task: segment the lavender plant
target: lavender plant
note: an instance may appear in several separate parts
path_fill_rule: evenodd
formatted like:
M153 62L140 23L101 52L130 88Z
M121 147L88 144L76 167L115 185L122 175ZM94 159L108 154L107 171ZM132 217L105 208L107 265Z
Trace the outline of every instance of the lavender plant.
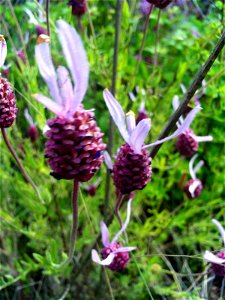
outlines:
M61 19L57 24L61 45L75 84L73 89L68 71L65 67L59 66L57 70L57 78L55 72L50 53L49 40L48 36L40 36L39 42L35 49L35 55L39 70L49 89L49 91L55 102L47 97L40 94L34 95L35 99L43 104L51 111L56 114L56 117L47 121L48 128L45 134L48 139L45 145L45 155L52 170L51 175L57 179L74 180L74 190L72 202L73 212L73 227L71 235L71 243L70 248L69 259L71 261L76 237L78 213L77 202L79 182L86 182L92 178L99 168L103 160L102 152L105 148L105 144L102 141L102 134L94 118L94 114L92 110L85 110L81 104L87 89L88 84L89 68L85 51L80 38L75 29Z

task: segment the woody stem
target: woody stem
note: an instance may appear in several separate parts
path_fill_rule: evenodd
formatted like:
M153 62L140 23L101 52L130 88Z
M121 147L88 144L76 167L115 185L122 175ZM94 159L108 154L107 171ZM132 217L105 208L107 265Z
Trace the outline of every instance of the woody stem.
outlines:
M187 90L187 91L182 102L178 108L170 118L168 122L161 133L158 138L158 140L162 139L168 136L170 132L175 126L180 117L183 113L188 104L191 100L197 90L200 86L203 80L212 66L214 62L222 50L224 46L225 42L225 30L214 48L209 57L203 66L198 72L195 76L191 84ZM154 146L150 152L150 157L154 158L158 152L162 144Z
M42 203L43 203L43 200L40 194L38 189L33 181L28 174L23 166L23 165L16 153L9 141L6 134L5 128L1 128L2 135L6 145L14 158L17 164L17 165L21 172L23 176L27 181L29 183L30 183L35 192Z

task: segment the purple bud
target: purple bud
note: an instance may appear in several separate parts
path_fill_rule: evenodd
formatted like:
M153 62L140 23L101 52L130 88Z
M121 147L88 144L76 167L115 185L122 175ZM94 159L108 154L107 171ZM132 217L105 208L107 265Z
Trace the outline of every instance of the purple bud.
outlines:
M72 6L72 15L80 17L80 16L84 15L87 11L87 0L70 0L68 3L69 6Z
M38 130L36 126L33 124L32 126L31 124L28 130L28 134L32 143L33 143L37 140L39 133L38 135Z
M8 68L5 69L4 68L2 72L4 77L8 79L10 71L10 69Z
M144 188L151 178L152 171L150 163L151 163L151 158L149 157L149 153L146 149L142 149L140 154L136 154L132 148L126 143L120 149L116 158L115 162L113 166L112 175L117 191L123 194L128 194L135 190L140 190Z
M128 252L117 252L119 253L115 253L115 256L111 264L106 266L107 267L113 271L117 271L119 272L125 269L125 268L129 262L129 256ZM102 258L105 259L107 258L109 254L117 250L122 247L122 245L116 242L114 242L109 244L109 246L102 249L101 252Z
M17 108L16 107L16 102L14 94L10 84L7 80L1 77L0 78L0 128L5 128L10 127L13 123L16 117Z
M156 7L162 9L168 6L172 1L173 0L147 0L147 2L148 2L155 5Z
M141 120L145 119L148 119L149 117L146 111L143 109L144 110L139 110L136 120L136 126Z
M214 263L212 263L211 266L212 271L216 274L215 275L222 277L225 277L225 263L224 263L221 265ZM222 259L225 259L225 251L222 251L218 253L217 252L216 256Z
M95 185L90 185L86 188L88 189L86 190L89 195L91 196L95 196L96 192L97 189Z
M26 64L26 58L22 50L18 50L20 51L17 51L17 56L24 64L25 66Z
M47 30L43 27L41 25L37 25L36 28L36 30L37 36L42 35L40 34L48 35Z
M176 146L177 149L183 156L188 157L192 156L198 149L199 144L198 143L194 137L194 134L192 130L190 128L183 133L179 135L177 139Z
M184 188L184 192L186 193L189 199L193 199L199 197L202 192L203 188L202 182L198 179L190 179L187 183Z

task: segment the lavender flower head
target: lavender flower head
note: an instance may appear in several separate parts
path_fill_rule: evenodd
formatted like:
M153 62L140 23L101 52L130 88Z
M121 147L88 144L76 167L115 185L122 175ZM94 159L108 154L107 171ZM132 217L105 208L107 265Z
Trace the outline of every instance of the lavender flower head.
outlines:
M16 100L12 89L10 84L5 78L1 77L1 72L0 75L0 128L6 128L11 127L16 117L17 108L16 107ZM0 68L2 67L5 61L7 54L7 45L6 43L3 35L0 35Z
M109 91L106 89L103 94L106 104L113 119L126 143L120 148L114 163L112 170L112 174L115 186L116 186L117 190L123 194L128 194L133 191L139 189L143 189L148 182L150 181L152 172L150 164L151 162L147 148L163 143L178 136L188 128L196 114L201 109L198 105L189 113L184 121L172 135L163 139L147 145L144 145L144 141L151 128L151 123L150 119L142 119L136 126L135 116L133 112L130 112L125 115L121 106Z
M87 0L69 0L68 5L72 7L72 15L80 17L80 16L84 15L87 11Z
M176 143L176 147L179 152L184 156L188 158L189 157L193 155L198 149L199 145L199 142L203 142L212 141L214 137L210 136L198 136L188 127L178 138ZM180 104L178 96L174 96L172 104L173 104L173 108L175 112L176 111ZM182 126L184 120L182 116L178 119L180 120L177 123L177 127ZM200 105L196 105L197 108Z
M58 179L73 179L84 182L92 178L95 173L99 168L103 160L102 152L105 148L105 144L102 143L102 134L96 123L93 111L84 109L81 103L87 90L88 85L89 67L86 54L81 40L75 29L61 19L57 24L61 45L75 85L73 89L68 70L64 66L59 66L56 73L51 59L49 43L49 37L43 35L39 36L39 43L35 48L35 54L40 73L48 86L50 94L55 101L39 94L33 95L36 99L52 112L56 114L55 118L48 120L47 124L49 128L46 133L48 140L46 144L45 155L52 170L51 175Z
M196 153L191 159L189 163L189 168L190 174L192 178L187 183L184 188L184 190L188 197L191 199L199 197L203 189L203 187L202 183L196 176L196 172L202 167L204 163L202 160L194 167L193 167L195 159L196 159L198 155Z
M129 223L130 219L131 209L131 204L132 200L131 198L128 202L127 207L127 217L122 227L119 231L115 236L111 242L110 243L108 229L106 225L102 220L100 224L101 229L102 241L104 247L101 251L101 255L103 259L104 260L101 260L96 250L94 248L92 251L92 259L94 262L107 267L113 271L123 271L129 262L129 256L128 252L132 251L136 249L136 247L124 247L119 243L117 241L120 236L126 229Z
M204 260L207 262L211 263L211 268L214 274L220 277L225 277L225 249L224 250L217 253L216 255L209 251L205 251L204 256ZM225 230L223 227L217 220L213 219L212 220L212 221L217 227L221 235L224 246L225 247Z

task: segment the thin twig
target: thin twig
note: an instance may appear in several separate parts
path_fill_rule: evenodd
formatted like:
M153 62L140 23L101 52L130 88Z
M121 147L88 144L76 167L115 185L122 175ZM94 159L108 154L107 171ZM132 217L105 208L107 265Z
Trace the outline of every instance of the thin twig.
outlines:
M46 9L45 13L46 11L46 16L47 30L48 35L50 38L50 30L49 15L49 6L50 0L46 0Z
M111 91L113 95L115 95L116 89L117 69L118 62L119 42L120 31L121 17L123 2L123 0L117 0L116 9L116 26L115 31L114 50L113 63L112 84ZM107 171L105 189L104 211L104 219L106 219L109 200L110 190L110 183L111 175L109 171ZM108 145L108 151L111 157L112 154L113 140L114 133L113 135L114 130L114 126L113 121L111 116L110 115L109 124Z
M145 42L146 39L148 26L151 13L154 7L154 4L151 4L150 8L149 6L149 11L146 17L146 18L144 26L144 30L141 44L138 55L135 67L134 72L130 81L132 86L132 84L134 79L140 63L142 56L142 54Z
M74 180L73 192L72 197L72 203L71 201L72 209L72 215L73 219L72 220L72 226L70 240L70 246L68 262L72 261L74 252L74 248L76 240L77 235L78 223L78 196L79 186L79 182Z
M30 183L35 192L42 203L44 203L44 202L40 194L38 189L33 181L27 173L22 163L16 153L9 141L7 137L6 132L4 128L1 128L2 135L6 145L14 158L16 160L18 168L19 168L22 174L27 181L29 183Z
M184 96L184 100L183 101L178 108L170 118L167 124L159 136L158 139L162 139L166 137L167 137L171 130L175 127L176 123L181 115L182 115L189 102L190 102L196 91L201 85L202 81L205 77L212 66L214 62L222 50L224 46L225 42L225 33L224 31L221 37L214 48L206 62L196 75L195 77ZM154 158L158 152L162 144L152 147L150 154L151 157Z

